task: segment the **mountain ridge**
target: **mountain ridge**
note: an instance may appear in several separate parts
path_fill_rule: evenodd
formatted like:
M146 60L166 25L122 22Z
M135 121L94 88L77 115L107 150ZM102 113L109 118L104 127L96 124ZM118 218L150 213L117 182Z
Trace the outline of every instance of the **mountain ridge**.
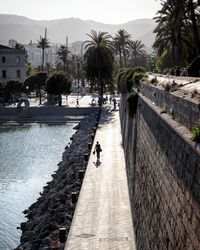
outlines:
M99 31L103 31L107 32L113 36L119 29L124 29L131 34L132 40L141 40L147 47L151 47L153 43L155 36L153 32L156 25L155 20L146 18L142 19L137 19L120 24L108 24L99 22L92 20L83 20L75 17L58 19L50 20L36 20L28 18L24 16L15 15L9 14L0 14L0 31L1 29L0 43L7 45L9 39L13 39L20 43L24 44L28 44L30 41L37 42L40 36L44 36L45 28L47 28L47 36L50 42L53 43L64 44L66 40L66 37L68 37L70 43L77 41L83 41L87 39L86 34L92 29Z

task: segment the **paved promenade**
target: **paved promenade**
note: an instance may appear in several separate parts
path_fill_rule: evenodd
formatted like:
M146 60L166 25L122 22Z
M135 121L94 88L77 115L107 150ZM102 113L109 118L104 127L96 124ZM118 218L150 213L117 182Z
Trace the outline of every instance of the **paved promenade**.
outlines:
M64 250L106 250L110 249L121 250L135 250L135 244L129 200L124 155L122 146L119 116L118 111L107 110L102 113L98 129L95 137L94 146L97 140L99 141L102 147L103 152L101 154L100 164L97 164L96 159L96 155L91 154L79 198L66 245Z

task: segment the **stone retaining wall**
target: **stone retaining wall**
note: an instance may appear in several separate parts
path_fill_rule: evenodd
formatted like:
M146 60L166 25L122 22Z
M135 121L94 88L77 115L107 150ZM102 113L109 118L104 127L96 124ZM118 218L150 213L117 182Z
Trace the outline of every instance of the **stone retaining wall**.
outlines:
M166 111L167 113L172 115L174 119L175 119L191 130L192 128L196 126L198 121L200 118L200 104L187 100L168 92L162 90L152 85L147 84L143 81L142 83L141 81L141 91L147 98L160 107L161 107L162 111Z
M76 116L81 116L88 115L94 112L99 110L99 107L82 107L78 108L74 107L61 107L55 106L57 107L51 106L43 106L39 107L30 107L28 110L29 114L34 116L35 115L57 115ZM5 108L0 108L0 117L1 119L1 115L8 115L6 116L13 115L20 115L21 112L15 107L7 107Z
M77 131L71 138L71 144L67 145L63 154L62 160L58 165L58 169L52 175L52 180L48 182L46 186L44 186L43 191L39 194L41 195L36 202L31 205L24 213L27 217L27 221L21 223L19 229L23 230L20 240L20 244L15 250L26 250L24 249L40 250L63 249L63 244L68 235L80 189L82 184L84 172L85 172L90 153L99 119L99 113L93 112L90 116L81 121L76 127ZM60 228L64 228L62 236L62 243L61 241L59 231Z
M200 249L200 158L199 147L191 141L191 134L189 130L179 124L167 114L160 114L160 109L145 97L140 94L137 113L134 118L129 118L125 103L125 98L122 98L120 111L122 131L126 162L129 188L133 219L135 234L136 236L137 250L143 249L147 250L182 249L180 250Z

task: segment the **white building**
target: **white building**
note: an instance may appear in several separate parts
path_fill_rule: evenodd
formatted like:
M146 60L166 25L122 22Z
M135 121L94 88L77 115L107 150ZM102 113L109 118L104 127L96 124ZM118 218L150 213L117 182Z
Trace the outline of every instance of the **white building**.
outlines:
M1 45L0 46L0 84L5 84L7 81L12 80L17 80L24 81L26 77L25 60L25 51L22 49L16 49L9 47Z
M83 55L84 51L84 49L83 42L81 41L76 41L74 42L70 44L69 43L69 48L72 54Z
M34 43L30 42L29 44L24 46L27 52L28 58L28 63L29 63L35 67L40 67L42 63L42 49L40 48L38 48L38 43ZM44 64L45 66L47 63L53 66L55 66L57 55L57 49L58 51L57 45L53 45L48 48L45 49L45 53Z
M17 41L13 39L9 39L8 43L9 47L15 48L15 46L17 43Z

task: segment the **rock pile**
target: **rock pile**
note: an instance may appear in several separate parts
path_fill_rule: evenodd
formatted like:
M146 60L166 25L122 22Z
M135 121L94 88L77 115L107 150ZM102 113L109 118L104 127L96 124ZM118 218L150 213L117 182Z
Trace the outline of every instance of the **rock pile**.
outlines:
M23 231L20 240L20 244L15 250L23 250L27 249L32 250L43 250L60 249L59 232L59 228L64 227L66 230L66 236L68 234L72 220L79 191L81 187L84 172L86 168L91 148L91 143L93 143L95 129L94 128L97 124L99 118L99 114L93 114L80 122L75 128L77 131L71 138L71 143L67 145L63 154L62 160L58 165L58 169L52 176L52 181L48 182L46 186L43 187L43 191L37 201L30 206L24 213L27 218L27 222L22 222L19 228Z

